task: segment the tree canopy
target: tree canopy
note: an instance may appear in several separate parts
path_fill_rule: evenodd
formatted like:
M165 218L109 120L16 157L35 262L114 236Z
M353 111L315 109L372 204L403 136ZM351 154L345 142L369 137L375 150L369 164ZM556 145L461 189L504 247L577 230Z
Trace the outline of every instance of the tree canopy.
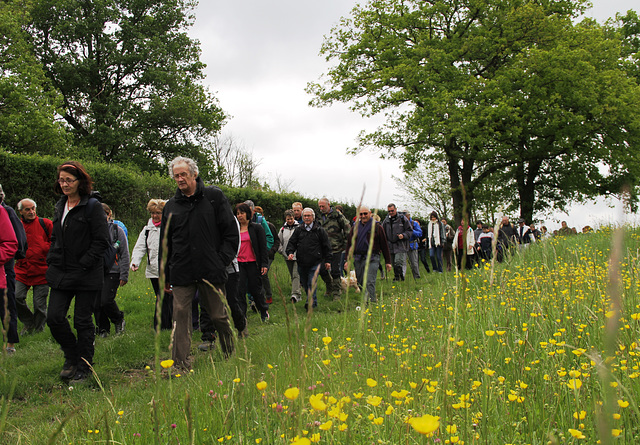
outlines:
M0 2L0 146L11 151L23 153L35 153L45 146L48 154L64 155L68 148L68 141L65 130L58 120L61 103L60 96L48 82L40 65L33 55L28 40L28 36L23 30L29 19L22 1L8 0Z
M407 175L418 168L429 168L444 163L451 186L455 218L459 220L465 207L473 207L477 190L488 184L505 189L512 198L504 207L518 205L521 216L530 219L535 210L562 206L573 200L604 193L617 193L622 182L637 185L638 167L637 151L639 90L637 81L625 67L625 52L618 32L589 21L574 23L587 4L580 0L375 0L354 8L324 41L321 51L332 64L321 83L309 84L308 91L315 95L311 105L322 106L338 101L352 104L352 109L366 116L385 113L386 124L373 133L361 135L359 149L372 148L401 159Z
M181 154L199 159L201 144L221 129L225 116L215 98L202 84L204 64L200 60L200 44L185 33L193 19L190 13L195 3L190 0L34 0L28 29L34 54L54 88L61 94L63 101L63 116L78 147L96 150L99 157L108 161L133 164L147 171L159 168L165 160Z

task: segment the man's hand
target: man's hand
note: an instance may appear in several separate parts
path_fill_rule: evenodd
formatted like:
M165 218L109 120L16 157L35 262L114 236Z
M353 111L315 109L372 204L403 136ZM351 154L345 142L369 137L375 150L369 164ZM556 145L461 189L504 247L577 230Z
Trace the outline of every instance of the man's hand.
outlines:
M139 265L131 264L130 269L133 271L137 271L139 269Z
M289 261L293 261L294 259L294 254L289 254L287 258Z
M325 269L328 271L332 270L331 269L331 263L325 263Z
M127 281L125 280L120 280L119 285L121 287L127 284Z
M268 268L267 267L263 267L259 270L261 271L261 275L266 275L268 271Z
M391 271L393 267L392 268L392 264L388 263L386 263L386 268L387 272L390 272Z
M168 294L172 294L172 289L170 283L166 282L165 281L164 292Z

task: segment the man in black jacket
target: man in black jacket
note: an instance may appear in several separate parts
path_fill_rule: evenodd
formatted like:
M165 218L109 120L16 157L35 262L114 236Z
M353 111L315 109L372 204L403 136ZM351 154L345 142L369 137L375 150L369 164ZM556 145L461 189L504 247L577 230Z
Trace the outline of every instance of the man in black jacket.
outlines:
M219 336L223 354L228 357L233 351L233 339L229 319L223 299L225 295L226 269L237 254L239 242L239 231L232 209L224 193L218 187L206 187L198 174L198 167L191 158L177 157L169 164L169 172L178 185L178 191L164 206L161 226L160 245L166 235L165 291L173 290L174 300L173 310L174 336L172 355L174 366L189 370L191 366L189 357L192 331L191 307L194 296L198 290L201 301L210 317ZM160 262L164 258L161 251Z
M330 270L331 266L332 252L327 232L315 220L315 212L310 208L305 208L302 213L303 223L298 226L289 240L286 251L288 261L294 261L294 254L297 262L301 285L305 289L307 296L307 302L304 309L308 309L308 300L311 292L313 296L313 308L317 307L316 286L318 274L323 263L326 270Z

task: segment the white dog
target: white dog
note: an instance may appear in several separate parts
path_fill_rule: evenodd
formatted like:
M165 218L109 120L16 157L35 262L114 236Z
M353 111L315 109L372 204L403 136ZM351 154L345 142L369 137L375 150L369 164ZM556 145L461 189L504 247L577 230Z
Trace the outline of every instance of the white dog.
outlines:
M354 288L356 293L360 292L359 284L358 286L356 275L354 270L351 270L348 278L343 276L342 278L341 276L341 287L343 291L346 291L348 287L350 287Z

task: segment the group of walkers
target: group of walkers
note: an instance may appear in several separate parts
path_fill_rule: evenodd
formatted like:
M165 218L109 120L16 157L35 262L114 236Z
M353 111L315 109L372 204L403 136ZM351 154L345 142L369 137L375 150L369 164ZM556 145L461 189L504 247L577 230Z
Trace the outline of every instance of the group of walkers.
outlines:
M408 212L399 212L394 204L387 205L388 215L382 221L363 205L352 222L325 198L318 200L319 213L297 202L284 213L284 224L278 228L264 218L262 209L249 200L232 206L219 187L205 186L192 159L179 156L169 163L169 173L178 185L175 195L168 200L152 199L146 204L150 217L138 237L129 259L126 226L112 219L112 212L93 189L93 180L81 164L72 160L58 166L54 188L60 195L52 220L38 217L34 200L26 198L17 203L20 217L4 203L0 210L0 262L6 273L0 275L0 292L7 295L8 316L1 314L7 333L7 352L14 353L18 341L17 318L24 323L23 333L43 331L46 322L65 355L60 378L78 383L90 376L96 335L107 336L113 323L117 335L125 330L125 319L115 300L118 288L127 284L129 271L138 271L146 256L145 273L156 295L155 329L172 329L172 358L177 369L191 369L191 339L194 328L201 329L203 342L198 348L209 350L218 337L225 358L234 352L234 338L230 318L240 338L247 336L247 312L250 307L268 322L272 295L268 272L276 252L284 256L291 280L291 303L300 302L305 292L305 310L311 311L319 305L316 293L318 277L324 281L328 298L339 299L343 291L343 273L352 267L367 302L377 302L376 281L379 270L384 278L393 271L393 281L404 281L408 263L415 279L420 278L420 262L429 273L471 266L481 258L491 259L494 230L478 221L476 232L462 223L456 231L433 211L425 225L413 220ZM543 235L533 227L513 227L505 216L498 231L497 251L500 262L509 248L538 241ZM28 289L33 288L33 314L25 302ZM66 316L74 299L73 332ZM164 289L160 285L161 271L164 275ZM346 259L353 253L353 267Z

